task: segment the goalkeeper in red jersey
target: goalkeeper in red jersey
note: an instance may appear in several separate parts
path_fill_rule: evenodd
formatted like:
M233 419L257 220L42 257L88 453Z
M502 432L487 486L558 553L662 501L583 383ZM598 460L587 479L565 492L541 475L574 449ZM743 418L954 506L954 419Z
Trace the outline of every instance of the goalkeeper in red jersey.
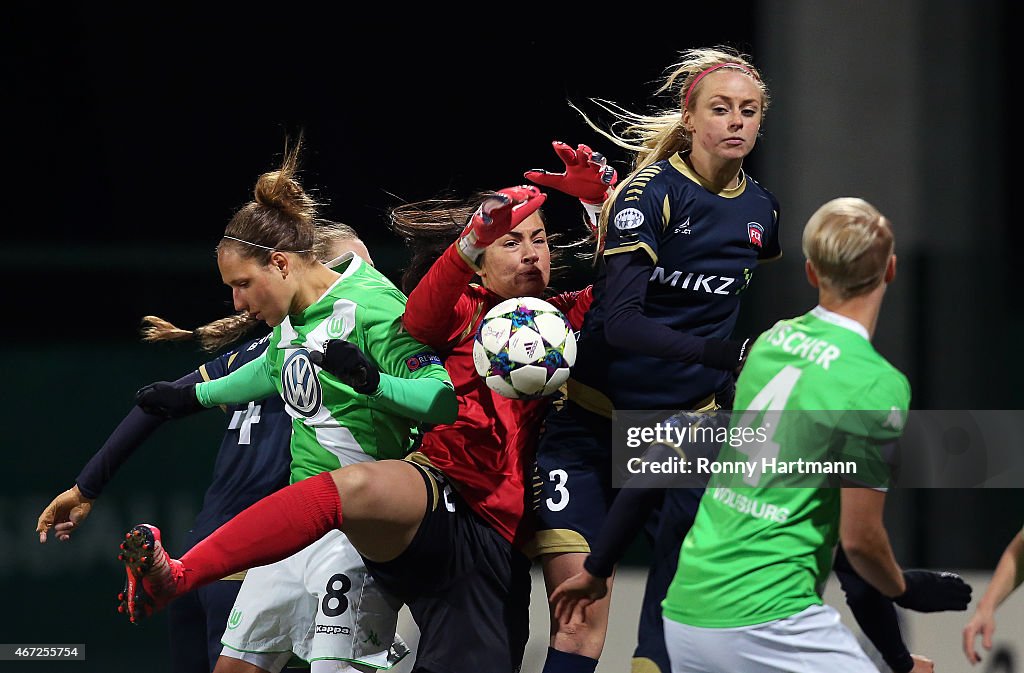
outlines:
M161 549L152 550L157 562L140 579L159 606L236 568L271 562L296 552L335 528L344 532L384 588L408 604L422 634L414 671L515 671L520 665L528 630L529 560L520 548L530 535L524 522L525 480L545 402L513 402L491 392L473 370L470 340L487 307L507 297L543 294L550 277L551 254L544 222L538 211L546 196L534 187L513 187L489 194L474 210L449 203L443 216L422 204L395 211L396 227L414 239L412 220L439 231L449 231L454 239L408 299L404 326L411 335L434 347L444 357L460 402L456 421L437 425L425 435L419 452L406 459L357 463L299 481L245 510L179 560L170 560ZM313 362L324 370L372 380L376 372L371 361L352 362L348 352L329 343ZM585 290L550 299L577 327L591 297ZM604 194L615 173L581 147L587 159L583 167ZM570 168L556 181L575 196L579 181ZM450 225L469 215L461 234ZM475 275L482 285L469 285Z

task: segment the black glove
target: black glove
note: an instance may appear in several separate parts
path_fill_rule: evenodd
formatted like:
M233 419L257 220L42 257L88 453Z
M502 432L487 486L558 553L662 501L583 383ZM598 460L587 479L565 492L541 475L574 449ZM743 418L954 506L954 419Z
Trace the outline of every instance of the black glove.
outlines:
M145 386L136 392L136 401L139 407L147 413L169 419L181 418L205 409L196 397L195 384L179 385L164 381L160 381Z
M921 612L933 612L951 610L964 611L971 600L972 587L956 573L915 569L903 571L906 588L905 593L892 599L896 604L905 608Z
M312 363L322 368L359 393L369 395L376 392L380 383L380 372L366 357L357 346L345 340L329 339L323 343L323 352L315 351L310 351L309 357Z
M726 371L735 371L741 368L747 357L752 340L748 338L740 340L723 340L712 338L705 339L704 351L701 360L701 364L710 368Z

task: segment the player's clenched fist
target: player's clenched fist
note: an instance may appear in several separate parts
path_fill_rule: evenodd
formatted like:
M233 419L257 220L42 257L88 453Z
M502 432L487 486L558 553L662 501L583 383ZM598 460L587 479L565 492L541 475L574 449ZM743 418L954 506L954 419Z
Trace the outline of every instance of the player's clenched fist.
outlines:
M499 190L484 200L474 213L457 241L458 247L463 256L474 268L478 268L480 258L487 247L513 229L541 207L547 196L534 186L517 186Z
M317 351L310 351L310 360L313 364L322 368L359 393L369 395L375 394L380 384L380 374L378 369L362 352L356 345L344 340L336 339L327 339L323 345L323 352Z

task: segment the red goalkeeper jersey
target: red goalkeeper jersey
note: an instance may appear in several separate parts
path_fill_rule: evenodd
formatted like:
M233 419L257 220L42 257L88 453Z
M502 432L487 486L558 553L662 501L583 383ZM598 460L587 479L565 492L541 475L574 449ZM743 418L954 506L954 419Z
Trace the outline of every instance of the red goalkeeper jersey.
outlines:
M469 284L475 274L451 245L432 267L409 296L403 322L411 336L436 350L443 358L459 401L458 416L454 423L436 426L424 435L420 451L451 479L465 501L504 537L517 546L527 543L532 535L532 525L524 513L540 425L550 405L550 399L523 401L506 398L491 390L475 369L472 353L474 337L484 314L504 299L480 286ZM592 298L591 286L581 291L563 293L546 299L564 313L575 330L579 329Z

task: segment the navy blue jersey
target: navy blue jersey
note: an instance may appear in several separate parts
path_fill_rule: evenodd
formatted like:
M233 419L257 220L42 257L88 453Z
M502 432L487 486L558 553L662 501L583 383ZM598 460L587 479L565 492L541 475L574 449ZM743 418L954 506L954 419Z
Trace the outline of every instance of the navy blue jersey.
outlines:
M774 196L742 172L738 186L718 193L710 192L679 154L643 169L618 191L608 226L605 256L633 255L650 268L642 310L643 316L675 332L703 338L730 339L737 319L741 295L748 286L757 263L781 255L778 237L778 203ZM603 271L594 288L594 301L584 321L569 389L570 398L595 411L606 414L605 406L620 409L690 409L727 386L732 373L704 367L693 358L670 360L611 346L605 337L605 324L611 311L605 289L607 279Z
M215 463L212 481L205 494L202 508L195 521L188 543L190 547L244 509L276 490L288 484L291 458L290 448L291 420L284 408L281 396L275 395L262 400L224 408L228 415L228 424ZM217 379L227 375L263 353L269 341L269 335L244 344L201 366L199 371L204 380Z

